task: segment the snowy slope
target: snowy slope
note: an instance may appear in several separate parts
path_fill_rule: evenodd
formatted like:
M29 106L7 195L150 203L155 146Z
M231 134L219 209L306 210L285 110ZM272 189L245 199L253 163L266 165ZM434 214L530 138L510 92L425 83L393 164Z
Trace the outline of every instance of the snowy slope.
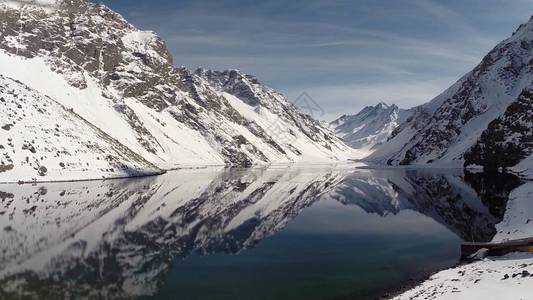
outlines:
M531 254L525 253L515 253L500 257L489 257L479 261L439 272L420 285L394 298L395 300L440 299L506 299L512 300L519 299L529 299L531 295L531 282L533 275L533 258ZM532 216L533 210L531 203L533 195L533 184L529 182L516 189L511 193L503 221L496 225L497 233L492 241L498 242L523 238L530 238L533 234Z
M397 297L393 298L395 300L416 300L420 299L459 300L484 299L519 300L519 299L531 299L531 274L533 274L533 258L528 254L511 254L500 258L490 258L470 264L461 266L440 272L432 276L430 279L419 286Z
M85 120L74 112L68 109L51 99L20 83L0 75L0 113L3 117L0 121L0 181L45 181L69 179L84 179L118 177L154 174L161 173L157 168Z
M479 261L439 272L420 285L394 298L396 300L411 299L507 299L511 300L518 299L529 299L531 295L531 285L533 258L531 254L523 253L516 253L500 257L489 257ZM531 201L533 194L533 182L528 182L513 190L509 196L503 219L496 227L497 232L492 241L497 242L525 238L530 238L533 234L533 207Z
M517 165L512 168L513 170L514 171L529 179L533 179L533 154L523 160Z
M511 193L509 202L508 203L504 220L497 226L498 232L493 241L513 240L516 239L529 238L533 237L533 182L529 182L516 189Z
M504 114L506 110L533 81L533 76L530 63L533 58L533 19L522 25L511 37L497 45L482 61L479 65L442 94L438 96L429 103L416 108L413 117L405 123L393 134L394 138L381 146L368 159L372 161L394 165L431 163L458 167L464 165L464 155L478 140L491 122Z
M353 148L359 150L367 155L371 153L375 147L388 140L394 130L411 116L412 111L398 108L396 105L388 105L382 102L374 106L370 106L366 107L360 112L354 115L343 115L338 119L330 123L330 127L335 131L336 135Z
M19 81L68 108L159 168L167 169L193 165L214 165L243 166L303 162L328 162L346 160L352 156L352 150L316 121L298 111L285 97L260 83L257 79L234 70L222 72L200 70L195 72L182 68L176 68L164 43L156 34L138 30L120 16L103 5L89 4L84 1L52 1L42 9L35 5L22 6L3 0L0 4L0 26L5 29L0 34L0 56L1 74Z

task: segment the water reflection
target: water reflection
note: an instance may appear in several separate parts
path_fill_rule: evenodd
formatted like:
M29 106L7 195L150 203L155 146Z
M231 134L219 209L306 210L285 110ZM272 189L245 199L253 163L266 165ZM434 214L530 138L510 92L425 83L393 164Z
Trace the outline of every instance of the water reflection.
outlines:
M396 214L402 210L414 210L427 216L444 225L464 240L469 241L483 242L490 241L496 233L495 225L503 219L506 205L510 192L521 184L520 179L512 174L498 174L497 176L480 173L463 172L456 170L425 170L390 170L372 171L362 174L356 172L346 177L331 196L343 203L357 205L369 213L374 213L384 216L391 213Z
M495 225L502 220L509 191L521 183L512 176L494 180L483 175L448 171L444 173L425 170L354 170L343 168L308 169L187 170L172 172L164 176L126 180L27 185L0 185L0 227L3 231L0 237L0 298L123 298L154 294L159 290L176 259L198 254L237 253L255 246L266 238L282 230L306 208L320 201L331 201L352 207L359 207L369 214L385 216L407 210L420 213L443 225L463 240L489 241L496 232Z

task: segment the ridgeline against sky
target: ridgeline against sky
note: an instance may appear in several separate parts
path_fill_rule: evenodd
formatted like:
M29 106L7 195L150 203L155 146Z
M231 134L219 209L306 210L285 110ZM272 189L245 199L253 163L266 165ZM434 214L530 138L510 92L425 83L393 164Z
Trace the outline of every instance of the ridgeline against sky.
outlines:
M382 101L408 108L429 101L474 67L491 48L505 38L520 24L528 20L533 7L533 2L524 0L511 1L489 0L459 1L414 0L410 1L363 0L355 1L287 1L279 0L258 2L242 1L191 1L152 0L148 1L104 0L103 2L141 28L157 31L167 42L176 64L192 68L201 67L218 70L235 68L256 76L293 99L306 90L326 111L324 118L331 120L345 113L356 113L364 107Z

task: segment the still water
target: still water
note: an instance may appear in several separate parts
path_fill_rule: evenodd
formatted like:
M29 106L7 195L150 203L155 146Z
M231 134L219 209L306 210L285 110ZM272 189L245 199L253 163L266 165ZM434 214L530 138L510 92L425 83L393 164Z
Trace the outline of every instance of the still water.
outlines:
M30 185L0 185L0 299L351 299L374 299L421 278L430 272L458 263L460 241L489 241L495 233L495 225L502 220L509 191L521 183L513 176L494 178L481 174L465 174L461 171L409 170L365 170L342 167L317 167L313 168L225 170L181 170L157 177L137 179Z

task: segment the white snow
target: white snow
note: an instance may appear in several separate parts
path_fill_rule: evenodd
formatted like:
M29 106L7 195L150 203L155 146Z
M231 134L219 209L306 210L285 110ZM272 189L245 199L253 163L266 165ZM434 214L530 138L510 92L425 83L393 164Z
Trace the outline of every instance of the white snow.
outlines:
M530 86L533 79L528 64L533 58L533 54L529 48L522 46L530 43L533 39L532 31L533 25L533 20L521 26L510 38L499 43L496 47L479 66L464 76L447 90L428 103L415 108L414 118L401 126L403 133L399 134L394 138L378 147L379 148L366 159L383 164L390 160L395 164L399 164L403 159L407 151L411 150L415 157L409 160L411 164L463 165L463 154L469 150L477 141L490 122L502 115L510 104L515 101L522 91ZM451 129L447 129L447 123L451 123ZM463 106L467 100L469 105Z
M3 74L20 81L50 97L81 116L120 142L152 163L164 169L170 169L180 167L207 165L223 165L224 161L214 145L203 135L179 122L169 114L173 107L160 112L151 109L132 98L125 98L123 103L131 108L156 140L158 149L156 153L151 153L141 146L131 127L121 114L113 107L117 104L103 96L103 90L92 78L89 74L83 74L87 84L87 88L81 89L71 86L63 76L52 71L45 60L39 57L28 59L14 56L0 50L0 65L5 66L2 70ZM341 157L347 159L351 157L350 152L334 149L336 157L332 159L332 153L321 147L299 132L298 128L277 119L278 117L266 110L259 113L240 100L230 94L222 93L232 106L246 118L254 121L264 128L275 122L280 122L281 127L295 132L300 136L291 144L304 154L300 156L288 151L288 157L282 155L256 137L244 127L231 123L220 123L216 125L223 131L243 135L274 163L289 163L297 161L311 162L315 163L336 161ZM153 38L151 34L128 37L130 44L134 41ZM71 179L66 173L65 179Z
M159 173L158 169L74 113L63 106L20 83L4 77L0 75L0 113L3 117L0 121L0 182L39 181L73 180L132 176L154 174Z
M50 13L58 9L60 4L61 4L62 0L0 0L0 7L5 6L14 9L38 9L48 13Z
M513 171L519 174L524 177L533 179L533 154L528 157L519 163L519 164L512 168L512 172Z
M395 300L436 299L442 300L497 299L507 300L530 299L533 292L533 255L529 253L518 253L507 255L503 257L491 257L472 263L439 272L420 285L394 298ZM503 222L496 225L497 233L493 240L495 242L533 237L533 182L528 182L511 192Z
M103 96L102 88L86 73L84 77L87 81L87 88L79 89L70 85L63 76L52 71L43 59L38 57L31 59L26 59L7 54L0 49L0 65L5 66L2 70L2 74L20 81L50 97L81 116L132 150L163 169L169 169L189 165L211 165L224 164L219 154L210 146L206 142L199 133L193 131L180 124L166 112L160 114L133 100L125 99L143 120L145 125L154 129L153 134L160 138L159 142L160 150L157 154L151 153L139 144L138 140L131 127L119 112L113 108L115 103ZM64 178L70 179L67 173ZM163 127L161 123L169 124Z
M154 51L150 45L158 41L158 37L154 32L148 31L131 31L121 38L122 41L126 47L135 52L146 54L151 57L156 58L161 62L165 62L165 58L161 57L156 51Z
M359 158L367 157L376 150L377 146L387 141L393 132L400 124L404 122L413 114L413 110L406 110L400 109L395 105L390 106L384 103L380 103L373 107L365 107L362 111L355 115L345 115L338 119L330 123L330 127L335 131L336 135L361 154Z
M209 137L177 121L171 114L176 108L171 106L161 111L157 111L146 106L133 98L124 98L117 102L121 98L116 91L104 89L87 71L76 75L83 79L88 87L82 89L72 86L69 81L74 74L60 74L52 71L46 58L37 57L30 59L14 56L0 49L0 65L4 66L1 74L22 82L75 112L95 126L150 162L163 169L193 166L220 165L226 164L221 155L218 142ZM245 119L255 122L266 131L274 124L296 134L296 139L284 145L282 139L276 141L286 149L294 148L302 153L287 150L285 156L241 125L226 120L220 121L208 116L204 119L205 126L216 128L229 140L238 135L244 136L248 141L266 156L270 163L283 163L306 162L319 163L346 160L353 157L350 148L344 146L327 149L300 132L300 129L266 109L257 111L236 97L220 91L219 96L225 98ZM140 144L138 133L135 132L122 113L115 108L123 105L130 107L153 139L151 143L156 151L149 151ZM134 49L156 38L152 33L133 32L122 39L125 43ZM109 94L116 94L115 99L103 96ZM251 157L255 154L243 148ZM72 179L66 173L64 179ZM179 97L188 97L181 93Z
M493 240L497 242L508 240L520 239L533 237L533 182L528 182L511 192L503 222L497 225L497 233Z
M533 282L533 277L529 274L533 274L533 257L529 254L511 254L500 258L490 258L470 264L461 266L443 271L433 275L430 279L419 286L399 296L392 299L397 300L413 300L418 299L431 300L435 299L442 300L462 300L485 299L512 300L522 300L531 299Z

